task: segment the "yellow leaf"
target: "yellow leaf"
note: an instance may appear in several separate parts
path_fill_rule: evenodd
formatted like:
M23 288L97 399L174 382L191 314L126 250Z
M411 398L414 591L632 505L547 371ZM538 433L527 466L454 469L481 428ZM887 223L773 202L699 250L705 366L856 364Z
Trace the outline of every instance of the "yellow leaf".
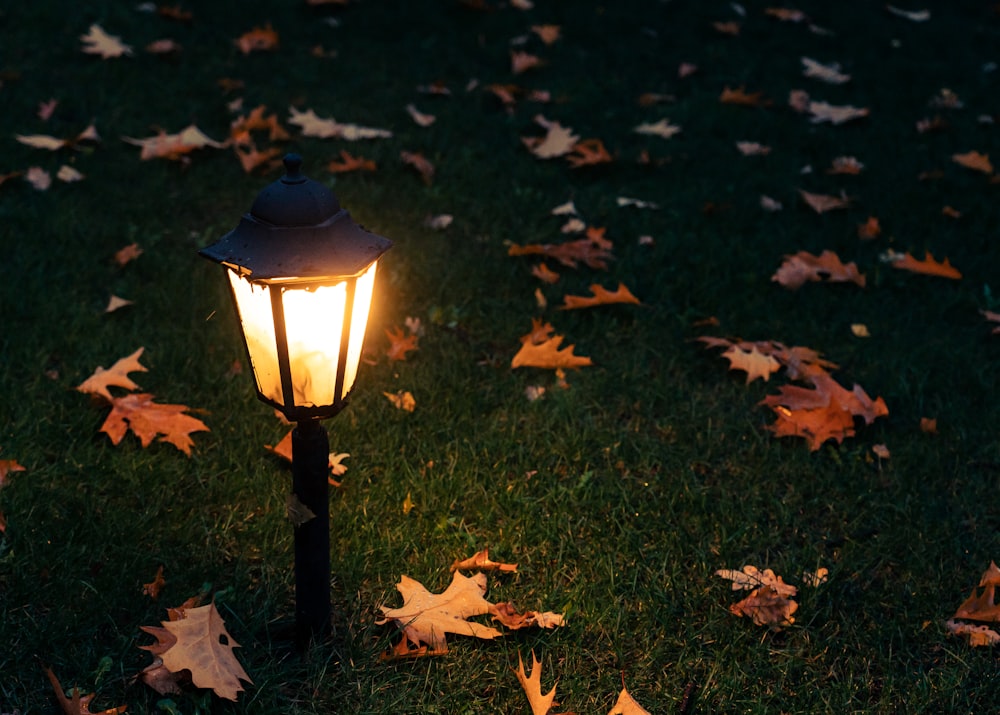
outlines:
M387 399L397 408L409 412L414 412L416 405L414 397L410 392L401 390L396 393L383 392Z
M645 709L628 693L627 689L623 688L614 706L608 715L650 715L650 713Z
M555 684L547 694L543 694L541 690L541 667L532 650L532 664L531 668L532 672L530 678L526 673L523 661L519 653L519 665L516 674L527 696L533 715L547 715L552 706L556 690Z
M574 345L570 345L560 350L559 346L563 340L563 336L556 335L551 338L539 344L524 343L512 360L511 366L514 370L519 367L560 368L576 368L593 365L589 357L573 355Z
M135 371L146 372L147 368L138 362L145 348L141 347L130 355L117 360L108 370L98 366L95 372L75 389L86 394L98 394L110 402L114 399L107 388L111 386L120 387L129 390L134 390L140 387L128 377L128 373Z

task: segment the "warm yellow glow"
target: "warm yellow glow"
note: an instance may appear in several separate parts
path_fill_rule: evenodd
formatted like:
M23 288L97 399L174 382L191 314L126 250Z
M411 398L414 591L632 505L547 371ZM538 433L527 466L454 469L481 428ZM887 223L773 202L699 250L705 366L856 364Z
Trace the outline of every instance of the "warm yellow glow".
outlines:
M228 273L236 303L258 389L266 397L278 403L283 403L274 331L270 293L267 287L252 284L230 269Z
M296 406L312 406L331 405L336 403L335 384L346 303L346 282L314 289L284 289L283 302L292 386Z
M376 263L374 263L356 280L342 390L336 395L336 383L346 308L348 280L332 286L313 288L253 284L232 270L229 275L258 388L263 396L279 404L285 404L289 396L297 408L333 405L350 393L356 379L373 295ZM281 384L271 293L280 289L291 381L292 395L284 396Z
M377 260L357 279L352 314L343 391L342 398L351 390L356 379L373 293Z

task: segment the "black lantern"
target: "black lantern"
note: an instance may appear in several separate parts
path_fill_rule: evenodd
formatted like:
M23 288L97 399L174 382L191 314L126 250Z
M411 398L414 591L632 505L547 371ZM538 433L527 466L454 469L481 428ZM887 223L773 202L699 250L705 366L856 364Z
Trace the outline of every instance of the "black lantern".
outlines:
M371 233L354 222L327 187L301 174L302 157L291 153L284 158L285 176L263 189L235 228L199 254L225 266L249 361L253 370L258 397L298 423L293 433L293 495L316 516L296 526L296 619L301 643L329 628L329 513L327 487L329 450L328 437L318 420L336 415L346 404L356 379L373 292L377 260L392 244L387 238Z

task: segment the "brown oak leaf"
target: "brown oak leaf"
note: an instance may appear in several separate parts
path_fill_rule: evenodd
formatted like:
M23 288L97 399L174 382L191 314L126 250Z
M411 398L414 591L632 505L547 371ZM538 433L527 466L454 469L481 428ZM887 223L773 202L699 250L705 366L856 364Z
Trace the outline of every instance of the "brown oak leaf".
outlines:
M791 290L796 290L807 282L853 282L861 287L865 287L865 276L858 271L857 265L853 262L844 264L836 254L829 250L824 250L818 257L803 250L793 255L786 255L782 264L770 279Z

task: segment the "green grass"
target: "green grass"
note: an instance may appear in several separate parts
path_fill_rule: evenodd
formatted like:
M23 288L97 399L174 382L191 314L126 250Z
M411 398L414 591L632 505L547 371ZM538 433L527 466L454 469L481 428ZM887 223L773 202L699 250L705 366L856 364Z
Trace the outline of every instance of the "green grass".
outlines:
M499 3L483 14L453 2L358 2L336 13L337 29L302 3L191 4L195 22L186 26L134 11L134 3L37 1L0 9L0 173L71 163L88 178L39 192L17 179L0 186L0 456L26 466L0 493L8 526L0 541L0 713L58 711L41 666L51 666L65 687L97 692L96 709L127 703L131 712L157 712L158 695L134 679L149 660L141 625L157 625L170 607L201 591L213 594L253 682L235 705L204 694L174 697L178 713L521 713L528 707L511 668L533 648L564 711L607 713L623 683L650 712L676 712L689 689L688 713L988 712L1000 694L995 653L946 636L943 624L999 552L997 339L978 311L1000 309L997 186L949 159L972 148L999 158L997 128L978 119L995 111L1000 16L973 2L937 3L927 24L892 17L879 3L799 4L830 37L766 17L763 3L749 3L740 38L718 35L710 23L737 18L728 3L537 1L527 13ZM138 159L138 149L118 140L196 124L212 138L225 137L235 96L287 117L287 106L394 131L394 138L357 145L292 136L310 175L330 184L357 220L396 241L385 259L369 334L371 355L348 411L328 423L333 450L351 452L343 487L331 495L334 636L302 660L280 635L293 612L291 529L284 515L289 469L265 451L286 429L253 397L249 374L227 374L243 351L220 271L195 253L233 226L271 176L246 176L228 151L204 150L187 165ZM402 573L442 590L452 561L488 544L494 558L520 563L519 574L491 579L490 599L568 614L568 626L553 632L517 632L493 643L453 637L445 657L391 664L378 660L396 634L374 622ZM774 440L759 402L774 386L751 383L690 339L706 333L810 346L840 365L836 377L886 399L891 416L810 454L802 440ZM141 346L149 373L134 375L145 392L208 412L191 459L160 442L143 450L131 435L117 448L98 432L106 411L72 389L90 374ZM624 281L645 305L566 313L536 308L529 260L506 257L506 244L560 240L554 206L572 198L588 223L607 227L617 258L606 274L579 268L544 290L552 307L567 293ZM771 568L798 585L802 570L829 567L829 583L801 592L794 626L771 633L727 612L736 595L713 572L745 564ZM596 363L532 404L523 388L555 382L548 372L508 368L519 338L540 314ZM563 161L538 162L520 145L538 111L608 145L617 162L574 172ZM828 249L860 264L869 286L809 285L791 294L768 280L786 253ZM842 126L813 125L784 106L790 89L806 89L816 99L871 108L870 119ZM509 74L509 41L539 23L561 24L564 38L551 47L527 41L549 64L519 78ZM896 272L877 261L886 248L949 258L965 275L957 282ZM51 154L15 143L13 134L72 136L93 120L105 141L97 148ZM78 38L94 21L136 47L135 57L104 61L80 54ZM420 316L428 332L408 361L386 364L382 329ZM553 104L522 102L508 115L483 87L494 82L551 90ZM282 36L279 51L242 57L231 40L268 20ZM831 87L801 76L799 56L841 63L853 82ZM377 174L333 177L322 168L344 148L377 160ZM796 189L855 196L850 210L818 216L799 203ZM741 84L774 100L768 109L721 105L719 92ZM438 168L427 187L398 159L401 150L422 151ZM630 129L665 116L684 130L671 140L642 137ZM855 155L867 168L856 178L825 175L834 156ZM167 35L185 47L173 61L149 56L140 48ZM396 412L381 395L403 388L415 394L415 413ZM965 102L963 110L932 110L927 102L946 86ZM168 583L158 604L140 593L162 563ZM740 139L771 144L771 156L744 159L733 146ZM914 122L939 112L951 125L944 133L920 135ZM409 101L438 117L433 127L417 128L403 111ZM886 233L862 244L855 227L876 214ZM112 253L135 240L146 253L119 269ZM423 228L424 216L448 212L456 219L446 232ZM636 97L650 91L675 94L674 103L643 108ZM454 96L429 99L414 88L442 79ZM657 202L657 212L616 207L621 195ZM114 315L101 312L111 292L137 301ZM53 96L61 101L51 122L36 119L37 105ZM762 192L786 204L776 215L758 208ZM245 80L245 90L223 96L221 77ZM921 434L918 421L936 416L940 434ZM698 63L697 75L677 79L681 61ZM874 337L860 341L848 327L865 322ZM332 60L308 54L317 43L338 53ZM940 215L946 203L964 212L959 222ZM877 442L891 448L888 462L870 454ZM637 165L643 147L662 165ZM719 328L694 325L713 315Z

